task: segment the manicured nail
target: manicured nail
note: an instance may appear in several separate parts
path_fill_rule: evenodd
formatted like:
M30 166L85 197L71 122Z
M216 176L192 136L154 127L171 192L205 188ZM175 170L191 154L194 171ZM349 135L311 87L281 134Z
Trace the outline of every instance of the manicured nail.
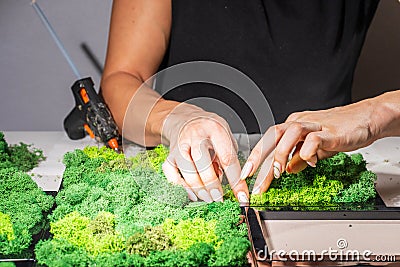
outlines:
M274 171L274 177L276 178L280 178L281 174L281 166L279 162L275 161L273 165Z
M245 192L241 191L242 192L238 192L237 197L238 195L238 199L240 203L246 203L250 202L248 200L248 198Z
M316 163L308 161L307 160L307 164L312 167L315 168L316 167Z
M209 203L213 202L212 198L211 197L207 191L203 189L198 192L198 197L204 201Z
M246 162L241 172L240 177L241 180L245 180L249 175L253 167L253 164L250 162Z
M192 201L197 201L198 199L197 197L191 189L187 188L186 189L186 190L188 194L188 198Z
M218 175L219 180L220 179L222 178L224 173L222 168L220 167L219 166L217 177Z
M260 194L260 187L254 187L252 191L252 194Z
M217 202L218 201L222 202L223 200L221 192L217 189L211 189L210 192L212 199Z

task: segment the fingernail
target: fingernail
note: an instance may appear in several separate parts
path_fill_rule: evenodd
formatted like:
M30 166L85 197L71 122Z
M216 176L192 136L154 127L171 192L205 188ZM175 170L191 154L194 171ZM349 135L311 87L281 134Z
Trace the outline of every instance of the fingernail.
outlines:
M274 177L276 178L280 178L281 174L281 166L279 162L275 161L273 165L274 167L273 166L274 170Z
M240 177L241 180L245 180L249 175L253 167L253 164L250 162L246 162L241 172Z
M307 160L307 164L312 167L315 168L316 167L316 163L308 161Z
M223 176L223 170L220 166L218 170L219 171L218 176L218 177L220 180Z
M186 190L188 194L188 198L192 201L197 201L198 199L197 197L191 189L186 188Z
M217 189L211 189L210 192L211 196L214 201L218 201L222 202L223 199L222 196L221 192Z
M248 198L245 192L241 191L242 192L238 192L237 196L240 203L246 203L250 202L248 200Z
M255 187L254 189L253 187L252 194L260 194L260 187Z
M211 197L207 191L203 189L198 192L198 197L204 201L209 203L213 202L212 198Z

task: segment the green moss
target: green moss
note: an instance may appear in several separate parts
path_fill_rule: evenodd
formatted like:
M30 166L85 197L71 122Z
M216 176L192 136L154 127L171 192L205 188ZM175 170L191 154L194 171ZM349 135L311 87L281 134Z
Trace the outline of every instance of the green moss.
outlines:
M93 263L92 266L116 267L129 267L133 266L136 267L140 267L145 266L144 261L145 263L145 259L140 256L136 254L130 254L126 252L117 252L115 253L103 253L98 255L93 259Z
M10 160L13 164L14 166L20 170L25 172L37 167L40 161L45 160L45 156L44 156L42 151L38 149L33 148L31 145L23 144L25 143L21 143L18 145L14 145L10 146L10 153L11 155Z
M39 162L45 159L42 150L34 148L30 145L24 144L25 143L20 143L16 145L9 145L4 138L4 134L0 131L0 169L10 168L14 168L24 172L26 172L38 166Z
M152 150L148 150L147 153L148 158L149 156L149 160L153 169L157 172L162 172L162 165L166 160L169 153L169 149L166 147L162 145L160 145L158 146Z
M316 168L309 167L297 174L291 174L283 173L281 179L274 179L268 191L260 195L251 195L251 204L257 206L290 206L294 207L299 206L333 206L342 203L358 202L362 203L375 197L375 193L374 182L376 177L373 173L366 171L366 163L361 154L354 154L350 156L344 153L340 153L330 158L319 161Z
M145 266L157 266L164 267L187 266L182 264L183 257L183 253L179 251L172 251L167 250L163 251L159 251L152 253L146 258L145 262ZM186 265L189 266L191 265Z
M247 238L239 237L231 237L223 242L219 249L217 249L215 254L213 254L210 260L208 265L213 266L242 266L247 264L246 255L250 248L250 243Z
M341 203L361 203L365 202L370 199L374 198L376 196L376 192L374 188L374 185L377 178L376 174L370 171L363 171L360 175L359 182L352 184L335 197L335 201Z
M133 254L137 254L141 256L147 257L151 252L156 251L167 250L172 247L172 242L168 235L164 231L162 227L158 226L159 227L146 227L143 232L136 233L130 237L127 241L126 246L127 252Z
M92 221L87 217L81 216L78 212L74 211L58 221L51 223L51 227L50 231L53 235L53 239L62 239L79 248L85 248L88 254L95 255L106 252L117 252L123 250L125 241L121 234L115 231L115 219L113 214L102 212Z
M110 201L111 205L110 212L113 212L119 216L124 216L128 210L131 210L134 206L134 205L138 203L143 193L140 192L140 189L130 174L126 174L124 175L119 175L114 177L111 181L106 187L105 189L107 193L106 198Z
M5 169L0 169L0 212L9 216L13 227L14 239L10 240L7 238L0 238L0 255L12 255L17 257L28 248L32 241L32 236L36 234L45 227L46 223L44 213L49 212L54 202L53 197L46 195L36 184L29 175L15 168L7 168Z
M80 247L85 247L89 240L91 233L88 227L91 219L80 215L78 212L74 211L58 221L50 223L50 227L51 227L50 231L53 235L54 239L62 239L66 240L73 245Z
M199 242L194 244L188 249L182 253L182 260L180 264L180 266L204 266L208 265L208 262L211 256L215 253L215 249L214 248L211 244Z
M91 260L89 256L86 251L82 248L76 246L64 239L53 239L51 240L43 240L39 241L35 248L35 253L38 263L47 266L57 267L72 266L83 267L90 266Z
M63 158L63 162L67 169L71 167L81 167L89 158L82 150L76 149L76 150L69 152L66 153Z
M135 181L130 174L126 174L120 175L112 173L99 173L93 172L90 181L86 179L86 182L81 182L69 185L68 187L60 191L56 198L57 207L50 217L51 222L57 220L74 210L79 211L82 215L94 218L98 212L103 211L113 212L119 217L124 217L132 210L134 205L139 201L140 195L139 189Z
M94 220L92 220L88 226L92 234L97 235L103 235L114 234L115 232L115 215L111 213L107 212L100 212Z
M215 252L212 246L208 244L202 243L197 243L186 250L171 250L157 251L151 254L147 257L145 262L146 266L157 266L180 267L187 267L208 266L208 262L211 256Z
M0 212L0 236L4 236L7 241L11 241L11 240L15 239L15 237L11 220L11 217L7 214Z
M130 169L131 169L133 165L132 161L125 158L117 158L117 159L102 163L102 164L97 170L97 171L102 172L111 172L124 174L122 173L128 173Z
M132 229L136 232L135 229L142 228L149 226L154 226L162 224L166 218L170 218L178 216L182 211L182 207L170 206L172 205L157 202L157 200L151 197L143 197L140 202L136 205L134 205L132 209L126 212L126 215L122 218L117 219L128 229L120 230L124 233L125 237ZM130 228L131 230L127 230Z
M125 158L124 154L121 154L117 153L112 149L108 148L104 146L100 147L101 148L94 146L88 146L83 149L83 153L84 153L90 158L101 158L105 160L107 162L114 160L123 159Z
M126 253L127 252L101 253L95 256L88 254L85 249L75 246L63 239L54 239L52 240L40 241L35 248L35 252L38 263L47 266L63 267L66 266L79 266L84 267L88 266L121 267L126 267L135 266L139 267L144 266L144 259L138 255Z
M152 198L154 203L164 204L176 207L182 207L186 205L189 201L186 190L182 186L169 183L166 178L157 173L153 171L148 169L137 168L132 170L131 174L134 180L139 187L141 192L145 192L148 198Z
M220 245L218 241L218 238L215 232L217 221L213 220L207 221L201 218L193 218L195 219L182 220L176 223L173 219L168 219L162 224L162 228L166 234L171 240L174 246L179 249L187 249L196 243L205 243L210 244L216 247Z
M245 224L238 225L240 211L238 203L229 200L222 203L190 203L183 187L170 184L161 172L161 166L169 151L164 147L159 147L154 151L145 151L131 159L123 159L109 151L96 148L87 148L85 152L77 150L66 154L64 158L66 169L64 173L63 188L56 197L57 207L50 216L53 239L41 243L36 247L39 263L51 266L63 263L74 265L90 266L92 265L103 266L201 266L208 265L211 258L227 239L234 237L246 237ZM79 252L79 262L72 259ZM46 248L49 255L44 254Z

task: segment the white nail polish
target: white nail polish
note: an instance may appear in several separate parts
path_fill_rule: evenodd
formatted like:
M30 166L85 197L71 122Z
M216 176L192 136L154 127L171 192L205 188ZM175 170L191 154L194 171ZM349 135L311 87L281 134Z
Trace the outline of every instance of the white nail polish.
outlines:
M275 161L273 165L274 177L276 178L280 178L281 174L281 166L279 162Z
M246 179L249 175L253 167L253 164L250 162L246 162L245 165L244 165L240 175L240 179L242 180Z
M260 187L254 187L252 191L252 194L260 194Z
M197 197L191 189L186 188L186 190L188 194L188 196L190 200L195 202L196 201L199 199Z
M246 203L250 202L248 200L248 198L245 192L241 191L242 192L238 192L237 196L240 203Z
M274 168L274 176L276 179L280 178L280 176L281 174L279 169L275 167Z
M308 161L307 160L307 164L312 167L315 168L316 167L316 163L315 163Z
M277 168L279 170L281 170L281 164L279 162L275 161L274 160L273 166Z
M213 202L212 198L211 197L207 191L203 189L198 192L198 197L204 201L209 203Z
M221 192L217 189L211 189L210 192L211 196L214 201L221 201L223 200Z

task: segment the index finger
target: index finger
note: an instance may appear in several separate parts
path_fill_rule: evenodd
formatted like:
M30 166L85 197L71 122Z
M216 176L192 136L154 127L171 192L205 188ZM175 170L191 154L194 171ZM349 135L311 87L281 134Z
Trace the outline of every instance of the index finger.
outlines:
M211 141L216 155L227 178L231 188L234 194L240 203L249 203L249 191L247 185L245 181L240 179L240 175L241 169L234 143L229 134L225 133L226 134L218 134L211 136Z
M245 179L248 177L253 175L264 161L274 150L276 146L289 124L285 123L283 124L277 125L270 127L258 142L251 152L243 168L241 175L241 179Z
M273 157L273 153L270 153L265 160L261 166L260 170L255 181L253 189L252 194L261 194L267 191L274 177L273 172L272 163Z

